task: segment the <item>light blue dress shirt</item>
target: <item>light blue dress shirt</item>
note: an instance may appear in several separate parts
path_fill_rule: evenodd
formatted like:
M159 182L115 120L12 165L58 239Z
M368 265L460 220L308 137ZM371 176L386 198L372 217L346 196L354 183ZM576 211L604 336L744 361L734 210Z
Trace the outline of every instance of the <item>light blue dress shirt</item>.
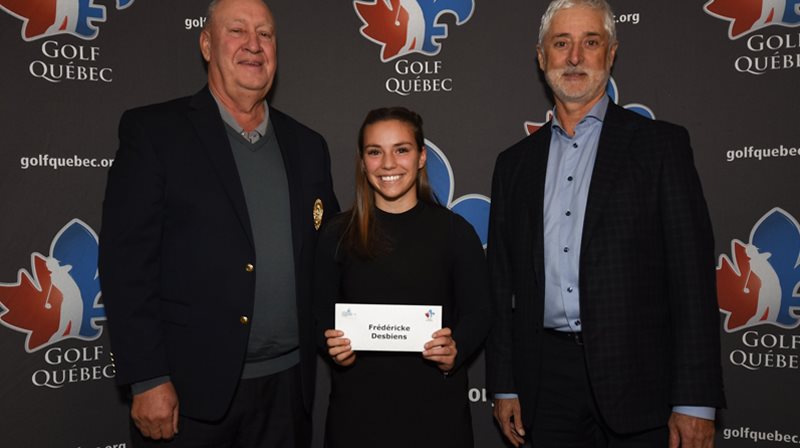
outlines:
M578 332L582 331L579 303L579 274L580 250L584 217L603 119L607 110L609 98L605 95L576 126L574 136L570 136L562 127L554 112L545 183L543 219L544 231L545 303L544 310L544 327L567 332Z

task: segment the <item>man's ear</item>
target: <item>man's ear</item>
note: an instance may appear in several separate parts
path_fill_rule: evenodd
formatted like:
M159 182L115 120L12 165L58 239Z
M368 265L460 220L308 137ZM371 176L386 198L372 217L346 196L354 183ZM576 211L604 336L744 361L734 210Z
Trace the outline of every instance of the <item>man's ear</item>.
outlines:
M201 53L205 61L208 62L210 61L211 49L210 50L211 41L211 37L209 31L203 30L200 34L199 38L199 42Z
M540 46L537 45L537 50L536 48L537 55L537 59L540 70L545 71L545 57L543 52Z
M608 56L608 63L609 71L613 65L613 64L615 60L616 54L619 44L620 43L616 42L609 47Z

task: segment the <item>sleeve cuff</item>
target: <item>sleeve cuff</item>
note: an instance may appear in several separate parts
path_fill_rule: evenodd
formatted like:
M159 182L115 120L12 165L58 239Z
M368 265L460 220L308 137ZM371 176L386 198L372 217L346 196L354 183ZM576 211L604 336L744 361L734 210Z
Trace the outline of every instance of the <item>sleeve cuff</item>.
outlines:
M704 419L714 421L715 419L716 409L712 407L694 406L673 406L673 412L681 414Z
M517 399L518 395L515 393L498 393L494 394L494 399Z
M170 381L170 376L160 376L147 380L130 384L131 390L132 395L136 395L144 392L166 383Z

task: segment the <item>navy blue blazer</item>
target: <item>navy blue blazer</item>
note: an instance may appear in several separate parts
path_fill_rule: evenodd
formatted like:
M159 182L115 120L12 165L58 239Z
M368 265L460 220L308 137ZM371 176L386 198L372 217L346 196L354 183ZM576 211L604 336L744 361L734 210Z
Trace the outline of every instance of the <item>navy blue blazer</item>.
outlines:
M100 279L119 385L129 384L169 374L177 391L183 415L210 421L221 417L227 409L239 380L248 342L249 327L246 322L253 313L255 278L251 264L256 265L252 233L243 190L218 106L206 87L195 95L124 112L119 127L120 146L109 174L103 209L99 265ZM272 107L269 113L282 153L289 186L300 338L303 399L307 410L312 406L316 362L311 314L311 280L317 236L313 214L315 202L321 200L326 218L340 211L333 191L328 149L323 137Z

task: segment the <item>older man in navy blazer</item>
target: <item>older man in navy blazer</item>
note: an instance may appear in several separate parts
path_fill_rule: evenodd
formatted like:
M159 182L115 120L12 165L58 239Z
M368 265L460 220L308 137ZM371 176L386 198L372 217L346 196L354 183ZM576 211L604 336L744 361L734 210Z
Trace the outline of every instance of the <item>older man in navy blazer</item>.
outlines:
M328 150L323 137L272 107L265 100L276 71L276 29L270 9L260 0L216 0L210 3L207 24L200 37L200 49L208 65L208 86L192 96L125 112L119 127L120 147L108 180L100 242L100 277L119 383L132 386L132 433L135 446L209 446L300 447L310 445L310 412L314 388L315 356L310 308L310 288L317 233L323 219L339 210L332 188Z
M495 399L495 415L506 438L517 447L524 443L527 434L535 447L712 447L715 409L724 406L721 372L712 229L685 128L643 118L612 103L604 93L617 48L613 14L605 0L553 0L543 17L537 51L539 64L555 97L554 120L498 156L494 174L488 250L496 321L487 348L487 383Z

